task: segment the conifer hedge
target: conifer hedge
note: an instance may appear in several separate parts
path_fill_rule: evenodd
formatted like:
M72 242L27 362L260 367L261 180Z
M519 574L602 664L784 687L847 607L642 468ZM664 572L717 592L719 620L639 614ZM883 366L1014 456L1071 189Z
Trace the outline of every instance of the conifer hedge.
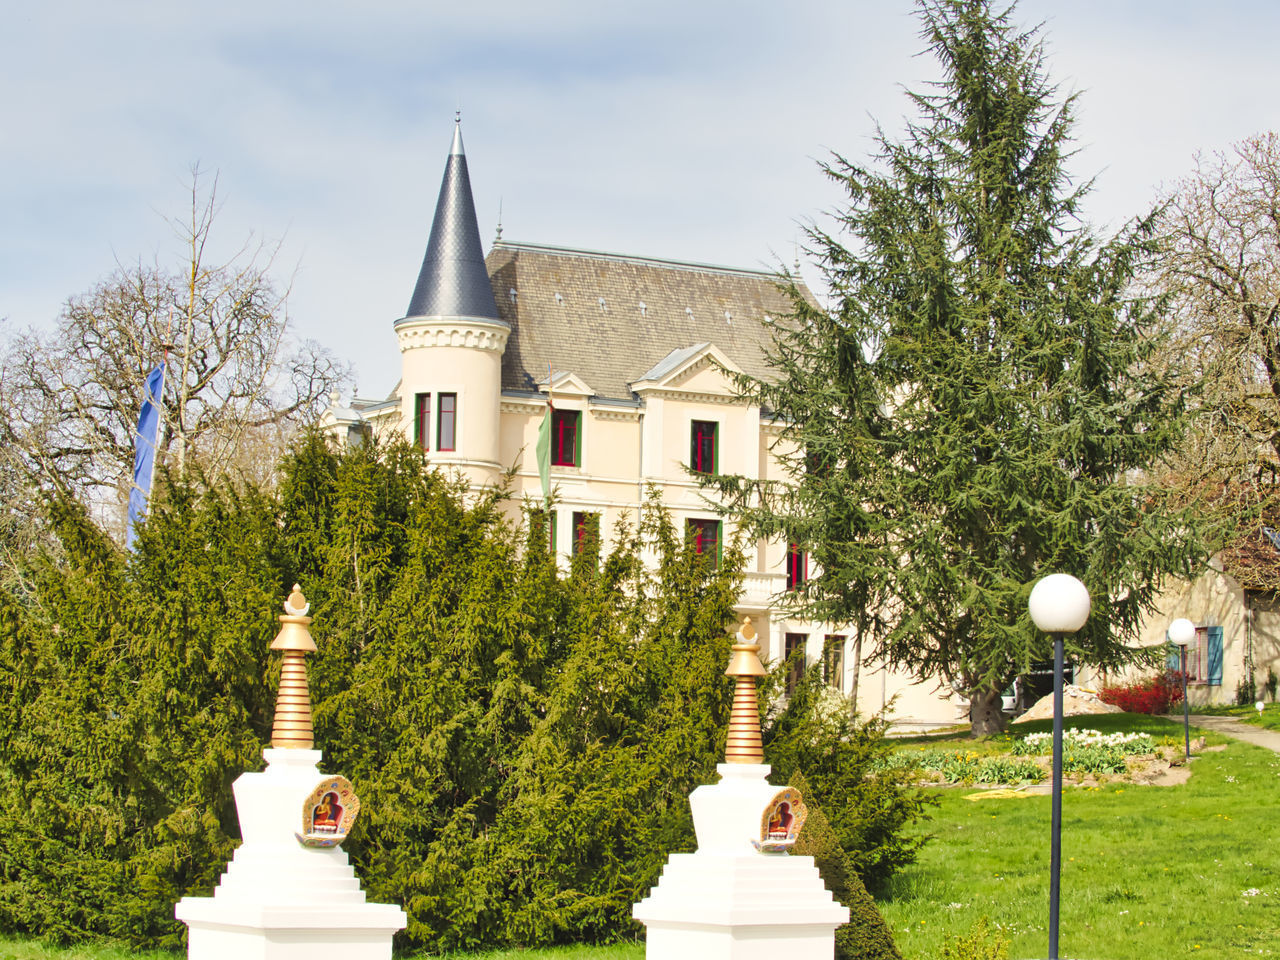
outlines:
M723 675L742 558L729 548L717 570L682 542L658 503L649 504L641 529L617 528L603 557L595 537L567 571L557 570L538 524L509 523L501 491L475 499L428 467L408 444L334 451L314 435L283 461L273 490L194 477L162 480L133 555L125 555L72 500L49 505L59 552L30 558L30 596L0 595L0 929L64 940L110 937L145 946L178 947L185 931L172 917L177 898L210 893L238 841L231 782L244 771L262 769L279 669L268 653L282 599L297 581L309 598L319 652L309 660L317 744L325 753L323 769L348 775L362 797L361 816L345 846L372 900L402 902L410 918L398 946L444 949L610 939L635 934L629 908L648 891L670 852L694 849L687 793L713 776L726 734L732 687ZM904 829L920 812L920 798L892 772L869 776L869 763L884 750L879 728L836 720L799 695L766 728L768 759L811 776L851 864L873 882L915 855Z

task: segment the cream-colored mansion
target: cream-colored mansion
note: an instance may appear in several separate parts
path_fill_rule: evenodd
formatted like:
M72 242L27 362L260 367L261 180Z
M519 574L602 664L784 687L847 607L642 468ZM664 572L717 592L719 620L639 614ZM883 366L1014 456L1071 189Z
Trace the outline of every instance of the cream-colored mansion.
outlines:
M759 407L738 400L724 370L765 376L769 318L788 314L789 302L766 272L497 240L485 257L480 240L460 132L455 129L425 257L406 316L394 322L402 358L401 381L386 399L333 406L325 415L325 427L336 434L400 430L420 444L434 466L463 474L475 489L495 483L513 465L515 502L543 497L534 451L550 393L553 398L551 478L556 492L553 543L567 564L583 525L596 523L604 534L624 515L636 523L650 485L658 489L677 524L691 532L699 549L716 552L734 532L732 523L719 519L691 471L767 477L780 475L770 450L779 432ZM745 587L737 608L757 623L766 658L775 660L802 646L811 662L821 662L831 685L848 694L858 670L858 705L863 714L877 712L892 700L890 717L937 723L963 719L968 709L947 692L854 660L849 636L840 626L792 620L778 609L791 580L807 576L806 558L785 543L759 541L749 550Z

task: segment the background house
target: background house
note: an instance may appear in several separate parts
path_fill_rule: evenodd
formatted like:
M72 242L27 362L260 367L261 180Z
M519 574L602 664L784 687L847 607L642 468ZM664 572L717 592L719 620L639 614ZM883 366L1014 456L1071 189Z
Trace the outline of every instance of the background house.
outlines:
M1196 642L1187 648L1188 700L1193 705L1234 704L1242 684L1250 675L1256 680L1258 699L1273 699L1266 691L1267 675L1280 676L1280 598L1276 595L1280 580L1280 533L1269 526L1259 526L1233 541L1212 560L1207 570L1191 582L1179 581L1169 584L1158 600L1156 612L1146 619L1137 642L1143 646L1166 647L1168 625L1183 616L1196 625ZM1106 676L1096 671L1080 669L1080 682L1093 686L1127 682L1151 671L1132 669ZM1179 669L1181 657L1169 649L1164 660L1169 668Z
M759 408L739 399L726 371L766 376L769 324L792 309L772 273L497 239L485 256L478 231L460 129L456 126L425 257L405 316L394 321L403 363L400 381L387 397L333 405L322 423L336 435L399 431L419 443L434 466L460 473L478 490L514 467L514 513L525 498L541 500L542 488L534 453L540 424L553 397L551 480L557 492L551 534L555 551L567 564L585 528L597 527L605 537L619 518L637 522L650 486L659 490L676 523L689 533L698 549L718 555L736 528L718 517L694 474L701 471L778 479L780 468L770 449L781 432ZM760 541L748 545L745 585L737 610L756 621L766 658L778 659L802 648L809 663L821 663L832 686L847 694L857 678L859 707L866 714L892 705L890 715L908 722L951 723L966 712L961 700L855 656L843 626L790 619L778 604L790 584L809 575L806 556L788 543Z

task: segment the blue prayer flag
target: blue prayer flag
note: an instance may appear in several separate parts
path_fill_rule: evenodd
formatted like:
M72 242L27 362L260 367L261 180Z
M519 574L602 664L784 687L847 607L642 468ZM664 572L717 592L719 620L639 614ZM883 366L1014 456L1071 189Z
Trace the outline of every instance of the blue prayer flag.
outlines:
M146 380L144 398L139 417L136 435L133 480L129 495L126 540L127 548L133 550L135 525L145 513L151 486L161 415L165 364L163 360L155 367Z

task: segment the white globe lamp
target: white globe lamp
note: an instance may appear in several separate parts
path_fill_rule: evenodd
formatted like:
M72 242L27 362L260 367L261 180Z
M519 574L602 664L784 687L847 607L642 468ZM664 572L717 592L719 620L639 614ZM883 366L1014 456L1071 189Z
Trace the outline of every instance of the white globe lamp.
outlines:
M1168 629L1168 636L1171 643L1186 648L1195 638L1195 625L1187 618L1178 618L1171 623Z
M1059 573L1046 576L1036 583L1031 592L1029 600L1029 610L1032 620L1040 630L1049 633L1075 633L1085 624L1091 610L1091 600L1087 589L1081 581L1074 576Z
M1189 705L1187 697L1187 647L1194 641L1196 634L1196 629L1193 622L1185 618L1178 618L1171 623L1167 632L1169 641L1181 649L1181 670L1182 691L1184 706L1184 733L1185 757L1187 761L1191 760L1189 734Z
M1059 573L1046 576L1034 585L1029 598L1029 613L1036 627L1054 637L1053 752L1053 778L1052 783L1049 948L1049 960L1058 960L1060 879L1061 873L1061 826L1064 634L1077 632L1087 621L1091 608L1091 602L1087 587L1074 576Z

